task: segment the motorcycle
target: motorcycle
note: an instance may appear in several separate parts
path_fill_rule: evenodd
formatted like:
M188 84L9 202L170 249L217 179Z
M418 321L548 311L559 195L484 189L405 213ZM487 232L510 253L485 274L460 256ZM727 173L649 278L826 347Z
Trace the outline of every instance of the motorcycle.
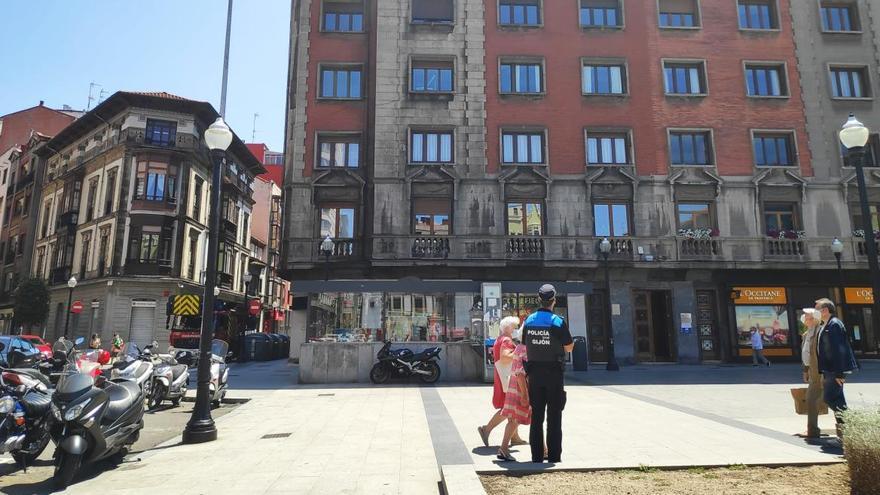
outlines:
M50 442L49 428L51 419L48 413L50 408L51 396L48 379L35 370L23 369L0 369L0 454L10 453L15 461L25 469L37 459ZM4 347L0 342L0 351Z
M164 400L168 400L175 406L179 406L181 399L186 395L189 379L189 371L186 365L178 363L174 358L169 355L153 354L153 382L150 395L148 399L148 408L152 410L158 408ZM158 345L154 343L151 348L155 349Z
M137 384L145 398L151 397L153 382L154 363L153 363L151 346L147 346L143 351L134 343L129 343L126 347L126 354L122 358L112 365L109 371L110 381L117 383L126 381L130 381Z
M99 387L91 375L78 371L71 362L60 380L51 401L50 410L54 419L50 434L57 447L55 451L53 483L57 489L64 489L69 485L83 464L108 459L115 463L121 463L130 447L136 442L143 427L144 397L142 390L136 382L128 380L106 381ZM81 344L84 339L80 336L74 345Z
M227 389L228 377L228 368L226 363L226 359L228 355L228 343L222 340L216 339L212 340L211 357L211 381L209 385L209 391L212 404L216 407L220 407L222 401L225 397Z
M51 358L38 363L37 368L50 379L51 384L56 384L64 373L64 370L70 360L76 364L76 369L87 373L95 379L102 374L102 367L110 362L110 354L104 349L90 349L83 351L76 351L74 343L62 336L53 345Z
M392 376L401 377L407 377L415 375L424 383L434 383L439 380L441 371L435 359L439 359L440 347L432 347L415 354L409 349L390 350L391 342L386 340L384 344L377 354L378 361L372 368L370 372L370 378L373 383L378 384L386 383Z

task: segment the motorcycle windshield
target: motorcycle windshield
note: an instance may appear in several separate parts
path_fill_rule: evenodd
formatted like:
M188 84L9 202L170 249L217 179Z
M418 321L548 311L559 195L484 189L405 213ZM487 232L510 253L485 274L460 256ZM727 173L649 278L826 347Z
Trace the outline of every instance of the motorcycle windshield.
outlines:
M228 351L228 343L222 340L214 339L212 343L211 351L214 357L224 362Z
M66 354L71 349L74 347L74 342L66 339L59 339L54 343L52 348L53 352L62 352Z
M102 351L98 349L92 349L84 351L80 354L79 359L96 363L99 363L99 359L101 355Z

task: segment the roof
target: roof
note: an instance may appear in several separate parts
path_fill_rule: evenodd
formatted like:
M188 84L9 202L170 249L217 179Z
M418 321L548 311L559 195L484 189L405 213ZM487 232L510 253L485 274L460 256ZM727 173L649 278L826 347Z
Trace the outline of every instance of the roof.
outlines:
M140 107L193 114L199 119L209 124L215 121L220 115L210 103L185 98L165 92L140 92L118 91L68 126L47 143L44 153L60 150L72 144L96 128L105 124L120 112L130 107ZM265 173L264 167L233 130L234 138L229 150L255 175Z
M34 106L9 113L4 115L0 115L0 119L4 119L17 114L26 112L41 108L47 110L65 115L69 115L65 113L61 110L51 108L44 105L42 100L39 105Z

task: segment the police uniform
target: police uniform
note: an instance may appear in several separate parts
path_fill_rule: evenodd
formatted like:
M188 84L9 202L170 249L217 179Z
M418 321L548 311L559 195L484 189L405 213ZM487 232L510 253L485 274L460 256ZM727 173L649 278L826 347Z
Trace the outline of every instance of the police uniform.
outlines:
M543 449L544 443L543 426L546 408L548 460L552 462L560 462L561 458L562 428L561 421L565 398L563 377L565 355L564 346L572 344L573 340L565 320L548 309L541 308L528 316L523 325L523 341L527 349L526 371L529 385L529 399L532 410L532 418L529 439L533 462L543 462ZM555 298L556 292L552 285L541 286L539 296L545 303Z

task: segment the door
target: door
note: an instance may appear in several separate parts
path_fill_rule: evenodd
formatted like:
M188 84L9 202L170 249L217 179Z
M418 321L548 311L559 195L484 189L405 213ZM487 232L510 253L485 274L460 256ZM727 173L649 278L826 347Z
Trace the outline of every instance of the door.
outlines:
M717 312L715 291L709 290L696 290L696 316L695 327L698 334L700 345L701 361L707 361L720 360L721 358L719 343L720 342L717 321Z
M636 357L639 361L658 362L676 361L676 343L672 329L671 298L669 291L634 291L634 314Z
M652 329L652 320L653 322L651 300L649 291L635 291L633 300L634 304L634 320L635 336L636 358L639 361L654 361L654 341Z
M589 297L588 309L589 313L588 321L589 327L589 361L594 363L597 362L607 362L606 339L606 302L604 290L595 290Z
M846 318L844 322L848 330L853 350L859 356L872 355L876 355L878 351L876 338L873 326L872 308L869 306L861 306L851 305L846 307Z
M131 321L128 342L137 344L141 348L143 348L154 340L154 329L156 306L155 301L133 301L131 311Z

